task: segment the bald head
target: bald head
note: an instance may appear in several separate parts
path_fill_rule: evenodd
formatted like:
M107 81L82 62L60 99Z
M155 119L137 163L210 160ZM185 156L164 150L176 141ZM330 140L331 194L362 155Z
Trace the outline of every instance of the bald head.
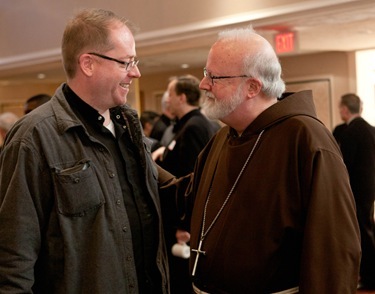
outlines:
M231 47L235 50L241 52L251 51L254 53L260 50L268 50L269 54L276 55L270 43L263 37L256 33L254 29L250 27L246 28L239 28L228 30L222 31L218 34L218 38L216 43L224 42L226 46ZM238 46L240 44L243 46Z

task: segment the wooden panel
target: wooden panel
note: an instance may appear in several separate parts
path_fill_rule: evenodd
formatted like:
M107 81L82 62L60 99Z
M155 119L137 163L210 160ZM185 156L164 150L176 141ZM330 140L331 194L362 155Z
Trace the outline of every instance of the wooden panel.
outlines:
M312 90L315 105L318 118L324 123L327 128L331 130L333 126L332 111L332 104L331 83L331 79L327 78L315 79L309 79L296 81L286 82L286 92L296 92L304 90Z

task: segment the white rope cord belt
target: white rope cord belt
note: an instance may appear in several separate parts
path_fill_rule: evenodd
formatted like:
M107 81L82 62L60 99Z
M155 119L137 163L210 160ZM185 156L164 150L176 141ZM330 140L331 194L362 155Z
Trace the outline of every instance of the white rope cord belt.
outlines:
M278 292L270 293L273 294L292 294L299 293L299 287L296 287L292 288ZM199 294L211 294L207 292L201 290L193 284L193 287L194 293Z

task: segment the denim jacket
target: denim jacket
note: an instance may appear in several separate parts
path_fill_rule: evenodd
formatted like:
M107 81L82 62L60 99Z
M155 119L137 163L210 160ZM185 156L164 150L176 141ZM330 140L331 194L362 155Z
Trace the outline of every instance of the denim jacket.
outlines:
M0 293L91 293L138 293L137 279L132 246L131 230L114 162L107 148L90 135L71 109L63 94L61 85L51 101L34 110L32 115L25 116L16 124L9 134L0 158ZM136 112L127 106L123 106L124 121L140 153L141 163L145 170L145 181L159 217L159 237L157 263L163 282L163 293L168 293L168 272L158 192L158 171L150 156L150 145L142 134Z

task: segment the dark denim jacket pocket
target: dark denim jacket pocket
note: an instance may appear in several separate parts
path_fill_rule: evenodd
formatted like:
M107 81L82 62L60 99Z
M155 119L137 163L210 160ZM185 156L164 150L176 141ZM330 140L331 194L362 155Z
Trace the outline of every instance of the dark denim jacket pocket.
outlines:
M69 216L81 217L86 215L89 211L96 210L105 202L99 182L95 173L94 167L89 160L80 160L78 163L66 168L55 167L54 177L55 196L59 213Z

